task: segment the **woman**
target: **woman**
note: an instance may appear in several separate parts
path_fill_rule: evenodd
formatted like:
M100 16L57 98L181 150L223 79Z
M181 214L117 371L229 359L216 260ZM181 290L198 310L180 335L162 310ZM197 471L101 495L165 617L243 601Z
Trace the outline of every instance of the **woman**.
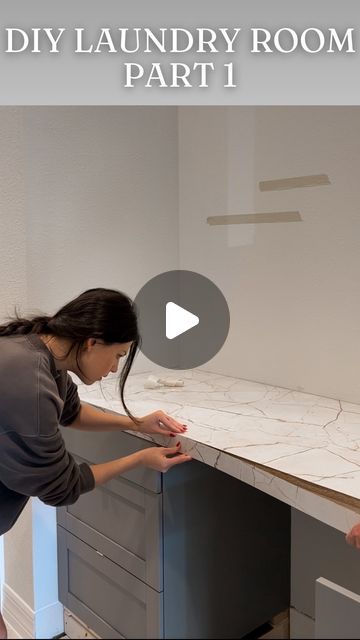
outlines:
M60 506L74 503L84 493L139 465L165 472L172 466L191 460L191 456L180 453L179 443L174 447L150 447L121 458L97 465L77 464L66 448L59 428L59 424L86 431L112 431L130 429L150 434L176 435L186 431L186 427L160 410L138 419L131 414L124 401L124 386L132 365L140 340L133 302L121 292L108 289L99 288L86 291L60 309L53 317L43 316L30 319L19 318L0 327L0 536L14 525L30 496L37 496L46 504ZM126 359L119 378L120 394L127 416L112 415L80 402L76 386L67 371L75 373L87 386L117 371L121 357ZM6 638L6 629L0 613L0 638Z

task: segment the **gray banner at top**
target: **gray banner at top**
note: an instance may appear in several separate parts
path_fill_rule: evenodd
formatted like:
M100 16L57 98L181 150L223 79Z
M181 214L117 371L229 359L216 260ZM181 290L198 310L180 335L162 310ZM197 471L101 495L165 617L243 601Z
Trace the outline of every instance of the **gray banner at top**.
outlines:
M245 0L166 0L0 0L0 62L1 66L0 105L123 105L127 104L162 105L316 105L320 104L341 105L360 104L359 61L360 33L360 4L358 0L331 1L327 0Z

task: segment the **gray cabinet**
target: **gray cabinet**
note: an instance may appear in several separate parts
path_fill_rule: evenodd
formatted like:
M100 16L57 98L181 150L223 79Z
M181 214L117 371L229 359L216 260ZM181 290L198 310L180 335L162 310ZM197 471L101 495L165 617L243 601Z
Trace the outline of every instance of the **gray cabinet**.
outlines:
M315 609L315 638L320 639L327 638L328 640L341 638L346 639L358 639L360 632L360 596L330 581L320 577L316 582Z
M143 468L132 471L81 497L75 505L58 509L59 589L61 601L100 636L116 638L239 638L261 625L289 605L290 555L290 509L284 504L206 465L193 461L174 468L164 475ZM91 434L69 429L64 432L68 447L78 459L96 463L122 456L151 444L128 433Z
M291 605L301 616L305 616L315 632L308 635L299 635L294 625L291 630L291 638L303 637L310 638L314 637L321 638L339 637L343 638L360 637L360 624L356 631L357 635L346 635L346 629L351 620L341 614L348 607L355 611L360 606L356 601L360 593L360 552L346 543L344 534L307 515L293 509L292 514L291 575ZM332 629L336 630L335 635L323 635L324 630ZM331 616L338 623L331 626ZM351 592L354 599L346 598ZM342 629L341 634L337 635L337 629Z

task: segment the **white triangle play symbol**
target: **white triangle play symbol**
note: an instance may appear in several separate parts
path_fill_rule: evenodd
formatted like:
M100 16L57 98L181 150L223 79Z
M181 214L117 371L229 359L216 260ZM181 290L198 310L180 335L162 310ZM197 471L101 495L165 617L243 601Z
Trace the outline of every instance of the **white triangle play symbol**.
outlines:
M199 324L199 317L195 315L178 305L172 302L166 303L166 337L170 340L184 333Z

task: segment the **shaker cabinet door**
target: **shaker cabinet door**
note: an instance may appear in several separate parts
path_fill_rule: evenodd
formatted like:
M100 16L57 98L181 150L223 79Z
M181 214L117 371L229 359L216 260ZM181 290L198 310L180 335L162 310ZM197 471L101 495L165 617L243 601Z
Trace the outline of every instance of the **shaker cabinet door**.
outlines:
M97 550L86 544L59 526L58 531L59 559L59 596L62 603L100 636L104 638L162 638L162 594L157 592L104 556Z

